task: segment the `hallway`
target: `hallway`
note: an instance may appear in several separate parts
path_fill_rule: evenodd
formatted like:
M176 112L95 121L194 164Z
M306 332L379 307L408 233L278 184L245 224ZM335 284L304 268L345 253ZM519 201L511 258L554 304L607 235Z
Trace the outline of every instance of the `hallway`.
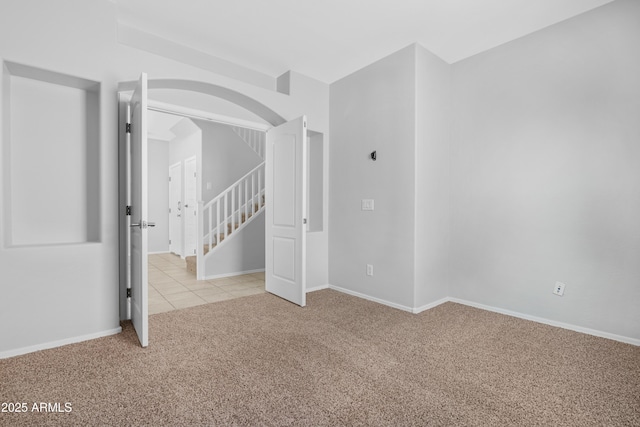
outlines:
M195 274L187 271L185 260L174 254L167 253L163 254L150 254L148 258L149 278L149 315L210 303L227 300L249 295L265 293L264 272L255 273L209 280L197 280Z

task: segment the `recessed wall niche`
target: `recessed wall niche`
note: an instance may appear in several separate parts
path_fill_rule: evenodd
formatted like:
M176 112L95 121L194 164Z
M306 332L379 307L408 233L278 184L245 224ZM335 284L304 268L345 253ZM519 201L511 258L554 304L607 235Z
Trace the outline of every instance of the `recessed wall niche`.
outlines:
M100 180L99 125L100 83L4 60L2 85L3 99L2 169L3 241L7 247L54 245L100 241Z
M307 175L308 173L307 186L308 204L307 208L308 224L308 232L323 231L323 159L324 155L323 138L323 134L314 131L308 130L308 151L307 149L308 164Z

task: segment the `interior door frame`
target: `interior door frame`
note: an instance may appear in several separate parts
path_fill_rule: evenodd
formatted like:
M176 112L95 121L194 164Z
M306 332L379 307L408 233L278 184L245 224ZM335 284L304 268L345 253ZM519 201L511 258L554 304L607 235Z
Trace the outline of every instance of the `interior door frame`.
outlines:
M170 241L169 246L169 252L183 257L182 239L182 177L183 173L182 166L182 162L177 162L168 166L169 176L169 237ZM178 202L178 206L173 206L172 191L172 187L176 185L176 182L171 179L177 176L179 179L179 191L180 196ZM179 236L173 236L174 226L179 230ZM174 208L180 215L174 220L172 219L174 212ZM175 176L171 173L174 168L178 168L178 172ZM173 223L178 220L178 225ZM178 251L172 251L172 249L178 249Z
M182 230L183 238L183 247L184 257L196 255L196 253L198 238L197 234L198 222L197 214L198 210L198 204L201 198L202 198L200 189L201 189L199 161L199 156L195 155L182 160L183 166L183 214L183 226ZM195 194L193 203L190 205L187 199L187 190L188 180L193 179L187 176L188 172L187 163L194 162L195 171L195 175L193 178L195 181ZM196 216L194 226L196 227L195 242L193 242L193 250L191 253L187 243L188 241L188 228L189 219L187 215L192 216ZM193 209L194 215L187 214L187 209Z

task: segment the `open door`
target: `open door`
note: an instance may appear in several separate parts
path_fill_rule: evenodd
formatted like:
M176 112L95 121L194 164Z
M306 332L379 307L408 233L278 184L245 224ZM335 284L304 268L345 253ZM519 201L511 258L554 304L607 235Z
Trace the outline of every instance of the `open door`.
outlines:
M129 172L130 198L129 202L130 210L130 274L131 292L130 296L131 312L131 319L141 344L145 348L148 344L148 227L154 225L147 222L147 117L147 75L142 73L130 101L129 111L130 113L128 135L129 133Z
M306 305L306 208L307 204L306 185L306 117L301 117L269 130L266 137L265 183L265 197L266 259L265 290L301 306Z

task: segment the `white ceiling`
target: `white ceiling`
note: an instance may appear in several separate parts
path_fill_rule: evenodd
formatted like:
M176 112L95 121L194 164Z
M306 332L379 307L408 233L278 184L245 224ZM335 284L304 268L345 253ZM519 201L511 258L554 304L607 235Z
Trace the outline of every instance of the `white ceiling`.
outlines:
M328 83L332 82L412 43L417 42L447 62L452 63L507 42L607 3L614 0L287 0L112 0L118 5L118 21L275 77L290 69Z

